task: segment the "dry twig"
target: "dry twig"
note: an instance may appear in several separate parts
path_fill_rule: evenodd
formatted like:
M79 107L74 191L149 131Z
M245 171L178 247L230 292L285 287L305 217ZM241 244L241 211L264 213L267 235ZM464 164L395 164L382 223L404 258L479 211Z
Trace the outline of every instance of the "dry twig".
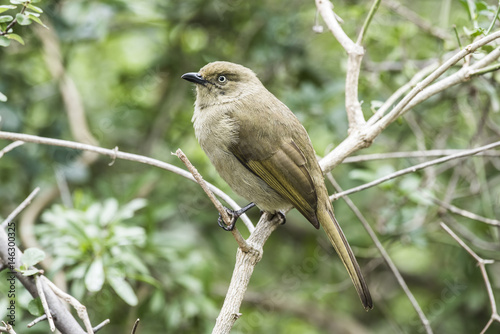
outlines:
M188 159L181 149L178 149L175 154L186 166L193 176L197 182L205 192L214 205L221 215L226 225L231 225L231 220L227 212L223 206L210 190L206 182L201 175ZM245 240L239 231L235 226L231 231L236 241L244 253L250 251L251 247ZM252 229L250 232L254 231Z
M394 263L378 238L375 232L361 212L348 196L344 196L343 198L348 206L354 213L370 236L372 240L392 272L401 287L407 296L410 302L417 313L427 333L432 334L433 332L429 322L418 302L410 290L404 279ZM328 173L327 176L329 180L337 192L342 192L342 189L330 173Z
M491 310L492 314L489 320L483 329L480 334L484 334L495 320L500 323L500 316L498 312L494 295L490 280L486 271L485 265L488 264L494 263L494 260L484 259L478 255L469 247L445 224L441 221L440 225L452 238L456 240L458 244L468 252L477 262L484 280L488 296L490 302Z
M333 201L339 198L377 185L392 179L409 173L413 173L419 170L438 164L446 162L451 160L465 157L477 154L477 153L495 148L496 147L500 146L500 141L473 149L468 150L464 150L459 153L452 155L429 161L416 165L409 167L386 176L362 185L345 191L334 194L330 196L330 200Z

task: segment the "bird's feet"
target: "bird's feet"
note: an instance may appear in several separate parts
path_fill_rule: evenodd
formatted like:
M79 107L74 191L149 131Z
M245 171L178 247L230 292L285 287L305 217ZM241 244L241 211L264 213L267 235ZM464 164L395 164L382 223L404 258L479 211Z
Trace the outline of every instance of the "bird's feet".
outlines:
M234 229L236 222L240 216L250 209L256 205L253 203L249 203L248 205L238 210L234 210L224 207L230 218L230 224L226 225L222 218L222 216L219 212L218 222L218 225L223 229L226 231L231 231Z

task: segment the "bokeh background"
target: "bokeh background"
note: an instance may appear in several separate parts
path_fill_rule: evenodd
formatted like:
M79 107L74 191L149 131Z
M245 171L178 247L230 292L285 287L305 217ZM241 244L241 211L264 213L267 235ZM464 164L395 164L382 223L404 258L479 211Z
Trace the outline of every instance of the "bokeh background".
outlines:
M35 25L14 27L26 44L13 43L0 51L0 90L9 100L0 104L1 130L83 142L153 157L183 167L172 153L180 147L205 177L244 205L215 172L196 141L190 122L195 98L193 85L180 79L182 73L196 71L210 61L227 60L252 68L269 90L288 105L306 127L318 154L323 156L346 137L348 127L344 108L345 52L327 30L319 35L313 31L316 14L314 1L229 1L221 0L153 1L59 1L38 2L44 13L39 17L50 29ZM237 246L232 236L216 226L217 212L197 185L177 175L139 163L111 159L64 148L25 144L0 159L0 217L5 218L37 185L42 192L19 220L19 247L39 247L48 254L43 266L48 276L86 305L94 325L109 317L111 321L100 333L130 332L136 317L142 319L137 333L210 333L229 284ZM500 260L498 228L444 212L428 198L452 198L452 204L489 218L500 217L500 162L498 156L465 159L412 174L350 196L376 231L437 333L479 333L490 317L491 309L483 280L475 261L438 226L443 219L482 257ZM316 230L296 212L289 213L287 223L272 234L252 279L233 333L424 333L417 315L364 229L342 200L334 202L335 212L361 264L374 298L375 310L365 313L344 268L322 232ZM436 30L424 29L389 8L392 1L383 1L367 33L359 94L366 117L425 65L466 44L489 28L498 1L399 1ZM490 73L443 92L420 105L382 133L371 146L358 154L435 149L465 149L496 141L500 138L499 73ZM424 160L413 158L341 164L332 173L345 190ZM346 33L354 39L368 12L372 1L333 1ZM28 294L18 285L18 332L46 333L46 322L24 331L24 326L39 312ZM495 294L500 295L500 265L487 266ZM3 278L0 282L0 319L4 319L7 302ZM254 222L258 221L257 209L249 214ZM500 331L498 322L488 333ZM0 140L0 148L9 142Z

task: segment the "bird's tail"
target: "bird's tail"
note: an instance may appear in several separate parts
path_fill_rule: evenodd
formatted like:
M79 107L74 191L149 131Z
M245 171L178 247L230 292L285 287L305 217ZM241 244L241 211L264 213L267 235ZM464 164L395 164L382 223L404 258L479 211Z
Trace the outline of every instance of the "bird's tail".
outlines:
M325 210L317 210L318 218L321 225L325 231L330 241L346 268L355 287L364 307L367 311L373 308L373 305L370 293L355 257L345 236L341 228L336 220L332 211L329 208Z

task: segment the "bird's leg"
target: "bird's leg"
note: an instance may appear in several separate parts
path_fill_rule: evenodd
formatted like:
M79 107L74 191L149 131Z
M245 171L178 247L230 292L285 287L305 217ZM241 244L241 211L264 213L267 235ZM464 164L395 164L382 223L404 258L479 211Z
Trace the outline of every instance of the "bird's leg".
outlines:
M286 223L286 219L285 214L282 210L276 212L276 215L278 215L280 220L279 224L282 225L284 225Z
M231 221L229 225L226 225L223 220L221 214L219 213L218 221L218 225L222 228L227 231L231 231L234 229L237 219L243 214L247 211L255 206L255 203L252 202L250 203L244 207L238 210L234 210L224 207L226 211L229 215L231 217Z
M273 216L274 219L277 215L280 221L279 223L280 225L284 225L286 223L286 219L285 212L282 210L278 210ZM265 213L266 212L261 210L260 213L261 215Z

